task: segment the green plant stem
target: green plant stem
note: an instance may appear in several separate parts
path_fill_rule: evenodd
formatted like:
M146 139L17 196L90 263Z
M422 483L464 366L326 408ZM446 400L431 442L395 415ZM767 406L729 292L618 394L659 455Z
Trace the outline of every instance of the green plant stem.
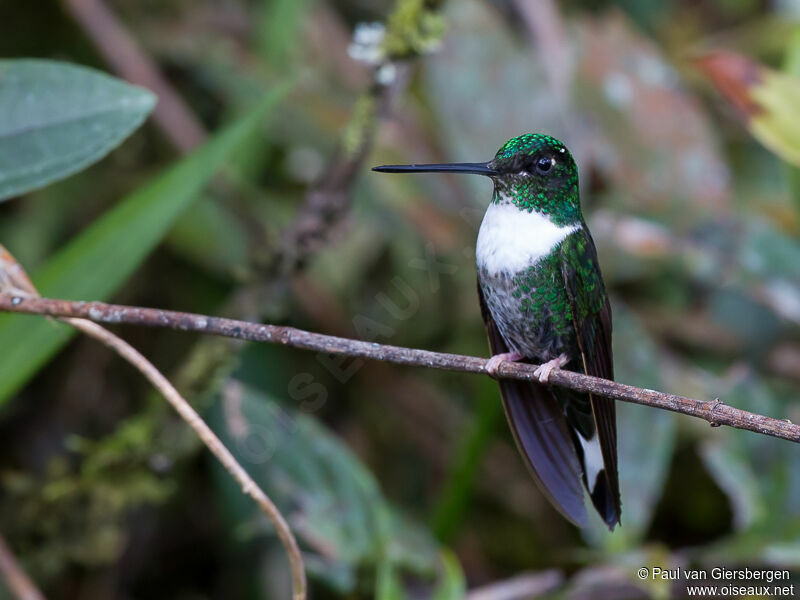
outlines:
M474 487L481 461L502 419L503 412L501 403L495 401L492 394L484 393L484 386L480 386L476 412L461 443L458 448L433 511L432 522L432 529L439 540L444 543L449 543L457 531L467 509Z

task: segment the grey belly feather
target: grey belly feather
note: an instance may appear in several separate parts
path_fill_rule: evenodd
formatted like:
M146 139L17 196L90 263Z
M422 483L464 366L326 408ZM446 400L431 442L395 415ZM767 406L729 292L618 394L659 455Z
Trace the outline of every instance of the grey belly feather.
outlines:
M549 306L545 305L537 311L524 310L521 300L512 296L515 290L514 275L508 271L490 275L485 269L479 269L479 280L487 307L500 333L510 350L521 354L527 358L542 362L550 361L563 353L571 354L573 350L571 340L556 334L556 329L553 324L553 314ZM531 297L540 291L533 287L529 293Z

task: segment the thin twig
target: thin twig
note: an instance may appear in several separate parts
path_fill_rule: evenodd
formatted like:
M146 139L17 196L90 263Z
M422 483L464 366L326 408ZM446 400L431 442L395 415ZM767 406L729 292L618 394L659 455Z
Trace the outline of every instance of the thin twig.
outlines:
M250 267L257 280L236 290L225 304L221 312L244 319L260 319L267 309L280 310L292 277L302 271L311 258L341 231L343 222L350 209L354 187L374 138L380 118L389 112L392 101L403 91L409 80L408 73L410 64L420 53L419 49L410 48L401 55L388 53L383 64L374 68L370 82L354 103L349 122L342 132L336 149L328 161L323 176L309 189L292 222L285 227L279 237L262 236L264 241L251 255ZM179 373L179 387L207 388L209 374L219 381L218 373L229 369L236 345L224 342L205 341L195 347ZM442 4L442 0L429 0L412 9L416 18L409 19L408 6L416 3L405 0L397 0L387 22L387 35L401 36L406 35L411 39L419 39L425 36L432 12ZM379 77L380 67L393 63L397 68L394 80L388 84ZM328 41L327 52L333 56L344 53L344 48ZM346 24L338 22L337 31L348 31ZM332 13L327 13L330 18L338 18Z
M185 153L201 144L207 136L204 126L151 59L103 0L61 0L65 9L93 42L100 53L115 71L127 80L147 88L157 95L158 103L153 112L154 119L162 131L181 152Z
M45 600L44 596L24 571L7 545L4 538L0 534L0 575L5 583L8 590L16 600Z
M486 374L487 359L386 345L314 333L290 327L253 323L197 314L94 302L84 302L15 296L11 294L0 294L0 310L4 311L62 317L77 317L105 323L123 323L198 332L249 341L278 344L335 355L365 358L392 363L453 371ZM800 443L800 427L787 420L780 420L735 408L718 401L703 401L633 386L565 370L554 370L550 378L550 384L576 391L592 393L614 399L672 411L700 418L716 425L726 425ZM533 381L536 365L505 362L497 371L497 377Z
M303 559L298 545L287 523L277 508L208 426L165 376L135 348L111 332L89 320L61 314L60 320L109 347L143 374L166 399L209 449L241 487L243 492L253 498L263 513L270 519L286 551L290 565L294 600L306 600L306 583ZM36 300L40 298L37 290L24 270L4 246L0 246L0 297L24 298L28 300ZM5 564L15 565L5 560L4 550L0 537L0 572L6 573ZM29 596L33 600L37 596Z
M290 565L294 600L306 600L306 580L302 556L299 546L286 521L278 509L265 493L251 477L212 430L160 371L132 346L117 336L92 321L80 318L62 318L61 320L99 341L113 350L143 374L150 382L167 400L215 456L241 487L243 492L251 497L272 523L286 551Z
M352 191L359 174L363 172L362 164L372 145L379 117L387 112L392 101L406 85L408 78L408 69L401 64L391 85L373 83L356 104L351 121L343 134L343 140L321 177L309 190L293 222L284 230L274 258L268 268L270 279L277 275L285 281L295 273L302 270L307 262L333 235L349 210L352 199Z
M386 114L394 98L405 89L409 79L409 63L424 52L424 45L409 42L431 36L430 23L443 4L442 0L429 0L424 3L414 3L402 0L397 0L386 20L385 41L392 38L396 43L385 48L386 53L379 64L374 65L372 82L355 103L350 122L343 132L336 151L323 175L309 191L293 222L285 229L273 261L269 266L271 280L277 274L284 281L303 268L309 258L328 242L350 208L352 193L357 177L362 171L362 164L374 141L379 119ZM389 67L395 72L390 82L385 82L380 74Z
M529 600L540 597L553 591L563 583L565 577L559 570L549 570L537 573L524 573L503 581L493 583L470 590L466 596L466 600Z
M570 84L574 70L570 55L570 44L558 3L553 0L540 0L535 3L528 2L524 0L514 0L513 4L519 13L523 24L528 31L535 49L535 53L544 71L551 89L558 102L568 102Z

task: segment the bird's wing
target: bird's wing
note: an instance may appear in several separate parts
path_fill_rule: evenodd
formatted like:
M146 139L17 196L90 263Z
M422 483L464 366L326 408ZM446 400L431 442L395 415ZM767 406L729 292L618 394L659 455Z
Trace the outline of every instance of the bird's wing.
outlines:
M606 379L614 378L611 338L612 325L610 308L599 268L595 246L587 229L583 227L563 241L561 249L561 269L570 305L577 341L581 356L576 366L587 374ZM621 507L617 463L617 439L615 409L615 401L591 394L587 394L593 420L589 427L576 427L580 448L586 452L583 458L585 475L593 477L593 481L586 481L593 503L611 529L620 521ZM588 466L592 458L589 453L599 451L603 465Z
M568 520L581 527L587 526L587 518L581 483L582 471L566 421L563 410L548 387L537 382L503 379L499 383L506 415L517 445L537 485L548 499ZM499 332L485 303L479 283L478 292L482 314L486 327L492 355L508 352L508 347Z

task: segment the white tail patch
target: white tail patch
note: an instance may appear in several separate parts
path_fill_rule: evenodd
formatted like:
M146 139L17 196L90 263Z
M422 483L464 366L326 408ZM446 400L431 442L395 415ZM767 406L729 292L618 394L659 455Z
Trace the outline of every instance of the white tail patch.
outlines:
M571 233L578 229L579 224L558 227L546 216L534 211L525 211L510 203L491 203L485 213L479 232L476 247L476 258L479 267L485 269L492 275L504 272L516 273L533 265L548 254Z
M590 440L585 440L582 435L578 432L577 437L582 447L584 456L584 467L587 480L587 484L590 492L593 492L596 486L597 476L605 467L599 442L599 437L596 431Z

